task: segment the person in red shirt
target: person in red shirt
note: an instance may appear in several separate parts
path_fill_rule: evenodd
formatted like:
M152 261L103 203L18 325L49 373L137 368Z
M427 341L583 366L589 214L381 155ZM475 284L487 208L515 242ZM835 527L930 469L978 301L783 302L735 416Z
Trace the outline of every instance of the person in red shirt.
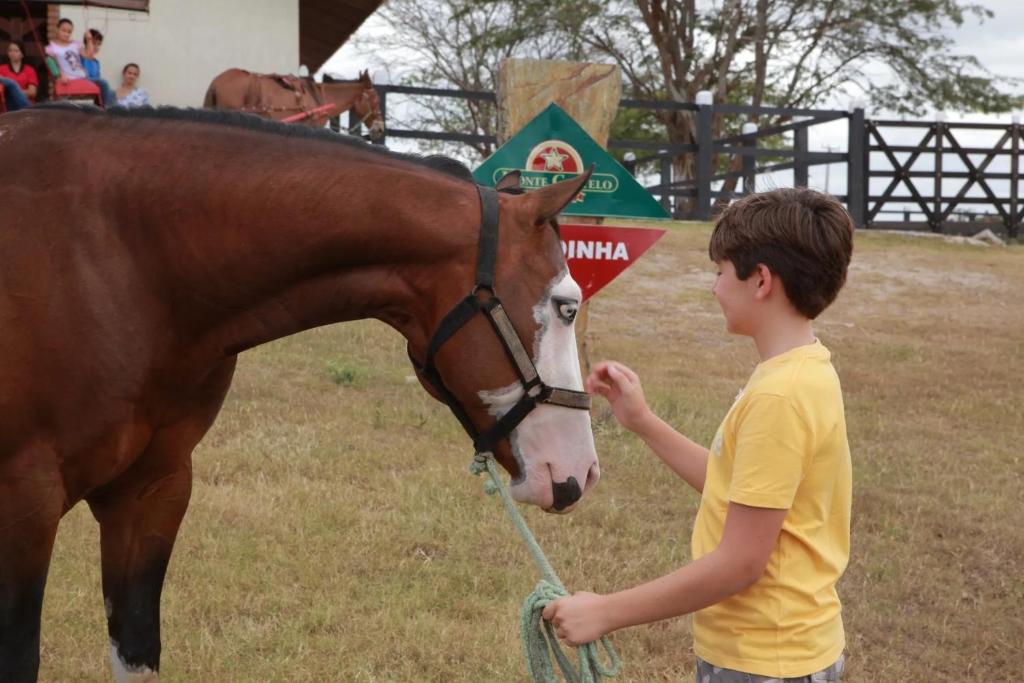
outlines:
M12 111L24 108L35 102L38 92L39 82L37 73L32 66L24 63L24 47L19 41L11 41L7 48L7 63L0 65L0 84L3 88L6 100L7 108Z

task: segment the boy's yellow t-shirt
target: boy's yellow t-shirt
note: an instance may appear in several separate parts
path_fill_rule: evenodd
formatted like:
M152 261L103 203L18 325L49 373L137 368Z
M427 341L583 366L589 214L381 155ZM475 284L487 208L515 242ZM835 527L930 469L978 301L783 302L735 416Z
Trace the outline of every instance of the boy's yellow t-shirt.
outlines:
M695 613L693 624L696 656L714 665L759 675L784 678L810 675L836 662L846 645L836 586L849 558L852 475L840 383L826 348L819 341L793 349L759 364L723 421L711 446L702 498L693 533L692 550L694 560L713 551L721 540L729 501L750 506L789 510L764 575L755 584L727 599Z

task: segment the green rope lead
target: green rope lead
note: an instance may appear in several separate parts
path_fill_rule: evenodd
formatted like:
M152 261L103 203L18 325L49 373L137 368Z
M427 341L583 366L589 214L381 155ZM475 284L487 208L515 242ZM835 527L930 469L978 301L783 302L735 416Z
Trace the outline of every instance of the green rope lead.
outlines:
M492 453L479 453L470 466L471 473L478 475L486 471L491 479L484 484L487 495L498 493L508 513L524 540L543 577L534 590L525 600L521 611L520 628L526 661L533 683L557 683L551 660L552 653L567 683L600 683L603 677L615 677L619 672L622 663L607 637L601 637L600 642L607 654L608 664L601 663L596 641L577 647L578 669L575 668L561 648L552 625L542 620L542 611L547 604L569 594L551 566L499 476Z

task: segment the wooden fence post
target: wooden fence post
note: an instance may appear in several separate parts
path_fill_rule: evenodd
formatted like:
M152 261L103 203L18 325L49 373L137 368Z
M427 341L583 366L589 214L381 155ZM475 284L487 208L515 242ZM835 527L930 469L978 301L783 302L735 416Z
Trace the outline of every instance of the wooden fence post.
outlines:
M808 163L807 159L808 145L808 128L804 126L794 129L794 185L797 187L808 187Z
M865 113L863 108L857 106L850 114L848 121L847 200L848 210L855 226L859 228L867 227L866 223L869 183L869 155L867 141L867 129L865 123Z
M697 220L708 221L711 217L712 200L711 193L711 182L713 175L713 158L714 150L713 127L713 117L714 109L712 95L709 91L702 91L697 94L696 102L698 106L697 119L697 140L696 199L695 216Z
M754 155L744 155L742 159L742 168L743 194L748 195L756 191L756 170L757 160ZM741 129L742 133L745 137L742 143L743 147L757 148L757 135L758 127L756 123L750 122L745 122Z
M671 191L672 171L672 161L670 156L665 155L660 158L660 182L662 194L660 204L670 215L674 215Z
M1008 226L1008 236L1012 239L1018 238L1021 219L1019 208L1019 195L1020 167L1019 163L1021 128L1019 116L1014 115L1011 124L1011 151L1010 206L1010 220Z
M374 144L386 145L387 123L387 88L376 87L379 97L379 101L381 117L385 124L383 133L379 139L370 141ZM350 118L354 115L350 112Z

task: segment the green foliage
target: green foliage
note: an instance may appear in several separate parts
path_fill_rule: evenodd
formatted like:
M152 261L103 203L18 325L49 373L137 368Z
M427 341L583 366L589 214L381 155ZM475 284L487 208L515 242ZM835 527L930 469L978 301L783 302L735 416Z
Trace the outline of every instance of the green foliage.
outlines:
M611 126L609 135L610 139L626 139L635 141L654 142L664 141L666 136L664 125L660 122L654 112L650 110L619 108ZM621 162L625 149L608 150L611 155Z
M328 362L327 367L328 373L334 383L344 386L351 386L364 377L365 371L358 366L350 364L343 360L333 360Z
M390 0L381 12L393 29L385 36L361 41L365 49L402 57L401 83L493 92L500 62L510 57L615 63L622 68L625 97L692 101L699 90L713 91L716 101L785 107L845 106L853 99L866 99L872 109L917 115L930 107L942 110L996 112L1021 107L1024 98L1012 91L1022 83L988 72L976 57L958 54L948 28L996 18L983 5L965 0L917 0L908 3L885 0L723 0L712 3L662 0ZM421 98L409 119L396 124L492 136L497 132L497 110L486 101ZM694 142L694 123L690 112L625 111L613 123L612 137L640 140L660 139L685 144ZM715 117L715 136L738 135L741 116ZM467 158L465 144L424 142L423 149ZM676 176L683 178L693 175L692 160L676 159ZM473 143L471 155L481 160L495 151L489 143ZM762 128L788 122L787 117L763 117L755 122ZM758 141L761 146L785 147L788 141L781 137ZM736 160L715 159L721 170Z

